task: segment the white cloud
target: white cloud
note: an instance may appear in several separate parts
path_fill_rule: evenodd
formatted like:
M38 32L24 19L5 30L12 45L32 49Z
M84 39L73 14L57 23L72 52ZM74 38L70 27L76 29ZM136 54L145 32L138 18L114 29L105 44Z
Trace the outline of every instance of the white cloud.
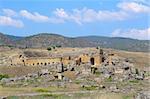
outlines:
M66 13L64 9L60 8L59 10L57 7L55 12L54 10L54 14L59 17L64 18L68 18L68 14Z
M2 9L2 10L4 14L4 15L12 17L13 16L17 16L17 14L14 10L8 9Z
M10 17L4 16L0 16L0 25L5 26L11 26L15 27L20 28L24 26L23 22L21 20L17 20L13 19Z
M42 15L37 12L31 13L26 10L21 10L20 13L20 15L30 20L37 22L41 22L54 23L63 23L64 21L64 20L56 18L57 17L50 17Z
M146 40L150 40L150 28L146 28L148 29L133 29L126 31L120 30L122 29L116 29L113 33L112 31L112 36L115 37L127 37L137 39Z
M93 9L84 8L80 9L74 9L70 12L65 11L63 8L58 9L58 7L54 12L54 13L56 16L57 17L62 19L65 20L73 21L79 24L91 22L96 21L104 21L102 20L106 21L119 20L125 20L128 16L129 15L125 12L121 11L112 12L114 11L107 11L101 10L97 11Z
M123 10L127 11L131 11L137 13L150 13L150 7L147 6L139 3L133 2L121 2L123 3L119 3L118 6L120 8Z
M147 6L140 2L146 2L146 0L141 0L138 3L138 0L122 0L122 2L118 3L117 8L118 6L118 10L114 11L106 10L97 10L84 7L85 8L78 9L74 9L67 11L65 9L61 8L56 8L53 12L54 15L50 16L46 16L41 14L37 12L30 12L26 10L21 10L19 13L14 11L10 9L4 9L2 10L5 16L11 17L15 16L19 16L19 15L27 19L31 20L35 22L39 22L56 23L63 23L69 21L74 22L80 25L84 24L85 23L97 22L102 21L122 21L126 20L130 18L132 18L132 16L139 15L143 13L149 13L150 11L150 7Z
M112 20L126 20L129 16L126 12L120 11L116 12L106 11L99 11L98 16L99 19L102 20L109 20L107 21Z
M149 2L149 0L122 0L120 1L127 2L134 2L139 3L148 4Z
M142 14L143 13L149 13L150 11L150 7L147 6L138 2L136 1L138 0L134 0L134 2L130 2L130 0L123 0L123 2L119 3L118 3L117 7L120 9L117 11L101 10L97 10L85 8L79 9L74 9L68 12L64 9L62 8L58 8L54 11L54 15L55 14L57 18L60 18L65 21L72 21L77 23L81 25L81 24L90 22L101 21L119 21L126 20L130 18L138 13ZM145 2L145 0L140 0L140 2ZM134 13L131 13L132 12Z
M36 22L45 22L49 21L49 18L46 16L42 15L37 12L34 12L33 14L29 12L26 10L21 10L20 13L20 15L28 19L32 20Z

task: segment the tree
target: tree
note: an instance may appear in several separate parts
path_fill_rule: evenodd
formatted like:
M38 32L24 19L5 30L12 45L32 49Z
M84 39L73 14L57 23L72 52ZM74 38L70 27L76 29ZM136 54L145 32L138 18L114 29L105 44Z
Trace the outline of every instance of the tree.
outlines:
M56 45L57 48L60 48L62 46L60 45Z
M53 49L50 47L48 47L47 50L50 51Z

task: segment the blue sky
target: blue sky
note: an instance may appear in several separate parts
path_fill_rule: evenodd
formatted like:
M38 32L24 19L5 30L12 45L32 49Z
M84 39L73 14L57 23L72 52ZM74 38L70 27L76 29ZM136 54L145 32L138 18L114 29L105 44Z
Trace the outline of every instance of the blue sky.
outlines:
M138 39L150 39L150 28L148 22L150 12L150 8L147 0L0 0L0 32L12 35L20 36L24 36L33 35L39 33L55 33L70 37L81 36L93 35L104 36L109 36L126 37Z

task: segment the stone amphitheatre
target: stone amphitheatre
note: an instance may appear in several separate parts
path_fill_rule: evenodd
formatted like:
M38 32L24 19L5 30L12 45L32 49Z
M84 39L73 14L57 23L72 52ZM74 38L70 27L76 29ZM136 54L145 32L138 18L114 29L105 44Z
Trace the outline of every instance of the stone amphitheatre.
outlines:
M88 51L91 49L87 50L79 50L68 52L66 48L65 50L67 51L60 53L57 52L53 53L54 52L50 53L46 53L38 51L25 51L22 53L15 56L11 57L11 64L9 65L17 65L32 66L30 65L35 66L44 66L52 64L58 64L67 65L72 64L77 65L90 63L91 65L96 67L100 65L104 60L103 54L103 50L99 49L101 50L96 49L98 50L94 50Z

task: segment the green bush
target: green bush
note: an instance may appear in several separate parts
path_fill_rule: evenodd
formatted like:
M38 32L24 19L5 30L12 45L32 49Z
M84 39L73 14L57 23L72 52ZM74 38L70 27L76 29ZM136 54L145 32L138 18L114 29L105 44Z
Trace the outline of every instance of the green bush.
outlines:
M8 78L10 77L6 74L0 74L0 80L4 78Z
M137 80L131 80L128 82L133 83L139 83L139 81Z
M108 82L112 82L113 81L112 77L110 77L105 80Z
M101 75L101 72L97 72L96 70L95 74L98 76Z
M49 47L48 46L47 50L50 51L54 49L62 47L61 45L55 45L57 46L53 45Z
M56 47L57 46L52 46L52 49L55 49Z
M48 47L47 50L50 51L53 49L50 47Z
M56 45L57 48L60 48L62 46L60 45Z
M75 80L76 85L77 84L80 84L82 82L79 80Z
M136 69L136 74L139 74L139 71L136 67L135 71Z
M87 87L83 87L82 89L89 90L96 90L97 86L91 86Z
M7 99L19 99L19 97L15 96L11 96L7 97Z
M123 99L133 99L133 97L131 96L126 95L128 96L122 96Z
M61 97L64 95L58 94L43 94L42 96L52 98L57 99L61 98L59 99L63 99Z
M97 46L96 49L99 49L99 46Z
M40 92L49 92L49 90L45 89L38 89L35 91Z

